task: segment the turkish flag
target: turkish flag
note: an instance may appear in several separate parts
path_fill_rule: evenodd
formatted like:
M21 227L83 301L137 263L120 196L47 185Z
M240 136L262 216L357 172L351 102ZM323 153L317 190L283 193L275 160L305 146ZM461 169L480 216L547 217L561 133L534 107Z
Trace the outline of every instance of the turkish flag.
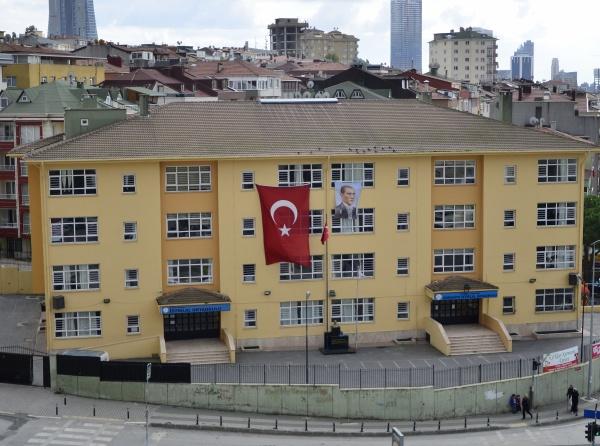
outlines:
M279 262L289 262L309 267L311 264L308 231L310 225L309 206L309 186L287 187L273 187L257 185L261 207L265 257L267 265Z

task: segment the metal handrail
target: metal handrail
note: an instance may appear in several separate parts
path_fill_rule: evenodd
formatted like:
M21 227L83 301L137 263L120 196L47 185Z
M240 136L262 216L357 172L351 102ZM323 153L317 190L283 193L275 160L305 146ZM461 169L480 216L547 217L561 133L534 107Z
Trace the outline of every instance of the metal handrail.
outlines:
M0 171L15 171L15 166L13 165L0 165Z
M16 194L0 194L0 200L16 200Z

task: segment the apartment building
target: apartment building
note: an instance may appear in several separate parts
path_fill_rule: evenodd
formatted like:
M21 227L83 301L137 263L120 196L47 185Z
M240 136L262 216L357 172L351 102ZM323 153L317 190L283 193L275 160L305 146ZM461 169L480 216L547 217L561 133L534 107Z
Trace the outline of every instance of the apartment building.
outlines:
M23 156L29 167L34 289L46 297L48 350L83 348L108 351L112 358L159 356L166 361L174 342L187 339L190 350L207 338L223 338L236 348L288 349L304 347L306 329L310 348L322 347L323 336L334 322L359 345L389 345L398 339L427 339L444 353L451 353L450 333L458 326L479 341L480 331L468 331L477 325L499 339L504 350L511 350L510 332L525 336L537 331L577 330L581 306L577 282L582 248L583 178L586 157L595 147L566 138L409 100L338 102L331 99L313 103L286 101L183 103L163 106L147 117L137 117L71 140L49 144ZM302 229L309 233L310 265L265 264L263 225L256 184L285 188L296 185L310 185L309 215L302 216L308 227L298 228L292 214L279 208L271 213L289 225L281 233ZM336 188L338 182L350 183L361 193L349 222L336 215ZM325 246L319 241L326 222L331 234Z
M436 33L433 40L429 42L429 66L431 71L449 79L468 82L476 84L483 83L493 83L496 78L497 66L497 39L491 35L476 31L471 28L461 28L457 33L453 29L448 33Z
M316 60L332 60L343 64L350 65L358 58L358 43L359 39L352 35L344 34L337 30L326 32L315 29L310 29L303 32L300 36L300 53L302 58Z

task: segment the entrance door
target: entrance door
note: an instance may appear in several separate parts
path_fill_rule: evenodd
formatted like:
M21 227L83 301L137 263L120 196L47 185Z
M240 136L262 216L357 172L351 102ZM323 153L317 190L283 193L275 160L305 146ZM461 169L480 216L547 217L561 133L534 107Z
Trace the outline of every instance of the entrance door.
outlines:
M202 313L193 313L171 314L164 315L164 335L166 341L173 340L193 339L202 338L218 338L220 334L220 312L206 312Z
M459 300L437 301L432 301L431 306L431 318L437 321L444 325L461 324L477 324L479 321L479 299L472 300Z

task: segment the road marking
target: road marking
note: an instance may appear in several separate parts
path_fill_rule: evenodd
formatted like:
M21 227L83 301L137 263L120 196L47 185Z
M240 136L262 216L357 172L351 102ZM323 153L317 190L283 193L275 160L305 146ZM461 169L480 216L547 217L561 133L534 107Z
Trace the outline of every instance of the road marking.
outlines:
M530 439L535 441L536 439L534 435L533 434L530 429L526 429L525 432Z
M380 361L377 361L377 363L378 363L380 368L383 369L384 367Z
M55 427L43 427L43 430L48 431L57 431L61 428Z
M426 363L427 367L431 367L431 365L428 361L424 359L423 361Z
M441 358L437 360L445 367L449 367L448 366Z
M64 430L65 432L80 433L92 434L96 432L98 430L96 429L91 429L71 428L65 428Z
M468 357L466 357L466 359L470 364L474 364L472 360Z
M481 360L482 359L489 364L492 362L490 361L484 356L480 356Z
M97 423L83 423L83 426L86 427L91 427L100 428L104 427L104 425Z
M417 368L414 363L410 360L407 361L411 364L411 365L413 368Z
M396 368L400 369L401 368L396 361L393 361L393 362L396 367Z
M496 434L499 439L503 442L505 441L505 439L503 435L500 431L496 431Z
M88 435L79 435L63 433L61 433L57 435L57 438L64 438L72 440L87 440L91 437Z
M461 365L461 363L454 358L449 358L452 359L456 364Z

